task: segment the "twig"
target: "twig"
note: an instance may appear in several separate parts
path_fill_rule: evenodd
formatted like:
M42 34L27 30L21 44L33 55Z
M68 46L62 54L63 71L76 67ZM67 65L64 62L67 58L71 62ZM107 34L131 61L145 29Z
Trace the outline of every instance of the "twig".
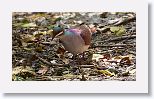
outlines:
M41 44L46 45L56 45L58 43L54 42L41 42Z
M129 22L136 20L136 16L134 16L129 18L128 18L124 20L122 20L114 24L114 26L116 26L128 23Z
M94 48L99 47L124 47L129 46L133 46L135 45L127 44L122 44L110 45L98 45L92 44L95 46L91 46ZM96 43L97 43L97 42L96 41ZM99 43L100 43L100 42L99 41Z
M136 35L132 35L130 36L126 36L118 37L111 39L103 41L95 41L98 43L110 42L114 41L118 41L128 39L132 39L136 38Z
M94 68L96 66L94 65L77 65L77 67L86 68Z
M103 33L104 33L110 30L111 29L107 26L108 27L105 27L100 30L97 31Z
M130 51L126 51L131 54L136 55L136 52Z
M38 57L38 59L49 66L53 67L55 66L62 67L66 67L70 65L68 64L54 64L49 62L42 58ZM77 66L73 68L79 67L84 68L92 68L96 66L93 65L75 65Z
M136 20L136 16L134 16L123 20L121 20L118 22L112 25L117 26L124 24L123 25L129 22ZM97 30L99 34L100 33L104 33L110 30L110 27L108 26L105 27L99 30Z
M49 66L53 67L54 66L64 66L64 64L55 64L51 63L40 57L38 57L38 59Z

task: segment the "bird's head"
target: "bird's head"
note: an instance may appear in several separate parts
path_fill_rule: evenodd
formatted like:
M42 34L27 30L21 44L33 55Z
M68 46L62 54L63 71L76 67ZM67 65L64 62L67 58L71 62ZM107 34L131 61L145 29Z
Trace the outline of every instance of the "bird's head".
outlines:
M56 37L63 35L64 31L64 29L62 27L58 26L56 27L54 27L53 30L52 40Z

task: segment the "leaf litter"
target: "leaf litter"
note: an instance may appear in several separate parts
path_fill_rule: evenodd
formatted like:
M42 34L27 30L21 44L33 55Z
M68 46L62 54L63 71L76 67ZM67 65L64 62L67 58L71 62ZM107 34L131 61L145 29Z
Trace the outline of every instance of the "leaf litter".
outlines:
M116 81L136 81L136 14L132 12L114 12L116 13L108 12L101 12L97 13L93 12L66 12L62 13L56 12L52 13L46 12L13 12L12 29L12 41L12 80L15 81ZM52 28L60 23L64 28L68 28L79 25L84 23L91 27L96 26L96 33L92 33L92 40L91 45L84 55L80 54L74 57L72 54L66 51L61 44L58 39L51 40L52 38Z

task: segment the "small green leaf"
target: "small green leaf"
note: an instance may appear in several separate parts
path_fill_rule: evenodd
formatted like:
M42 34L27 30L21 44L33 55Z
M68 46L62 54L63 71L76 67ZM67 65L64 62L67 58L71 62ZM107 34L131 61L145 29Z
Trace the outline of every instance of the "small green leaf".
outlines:
M115 74L110 72L111 71L105 70L98 70L98 72L99 72L106 76L111 76L109 77L114 76L115 76Z
M64 75L63 76L63 77L68 78L73 78L75 76L72 74L66 74Z
M26 28L32 27L36 27L36 24L34 23L27 23L20 26Z
M126 34L126 30L123 26L119 27L115 27L117 26L113 27L110 27L110 31L112 32L117 36L122 36L125 32Z

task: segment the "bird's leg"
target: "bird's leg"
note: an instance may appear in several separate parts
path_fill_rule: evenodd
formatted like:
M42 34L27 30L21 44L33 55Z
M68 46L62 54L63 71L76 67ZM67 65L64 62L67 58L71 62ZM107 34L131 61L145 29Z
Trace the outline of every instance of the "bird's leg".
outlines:
M75 66L75 59L77 55L75 53L72 58L73 58L73 66Z
M86 63L85 62L85 52L83 52L82 55L82 64Z
M85 57L85 53L83 51L82 56L83 61Z
M78 65L79 63L80 65L84 63L85 59L83 58L85 57L84 53L83 53L79 54L79 56L77 58Z
M87 63L87 57L86 52L84 52L80 55L82 55L81 59L80 63L81 61L81 64L83 64Z

